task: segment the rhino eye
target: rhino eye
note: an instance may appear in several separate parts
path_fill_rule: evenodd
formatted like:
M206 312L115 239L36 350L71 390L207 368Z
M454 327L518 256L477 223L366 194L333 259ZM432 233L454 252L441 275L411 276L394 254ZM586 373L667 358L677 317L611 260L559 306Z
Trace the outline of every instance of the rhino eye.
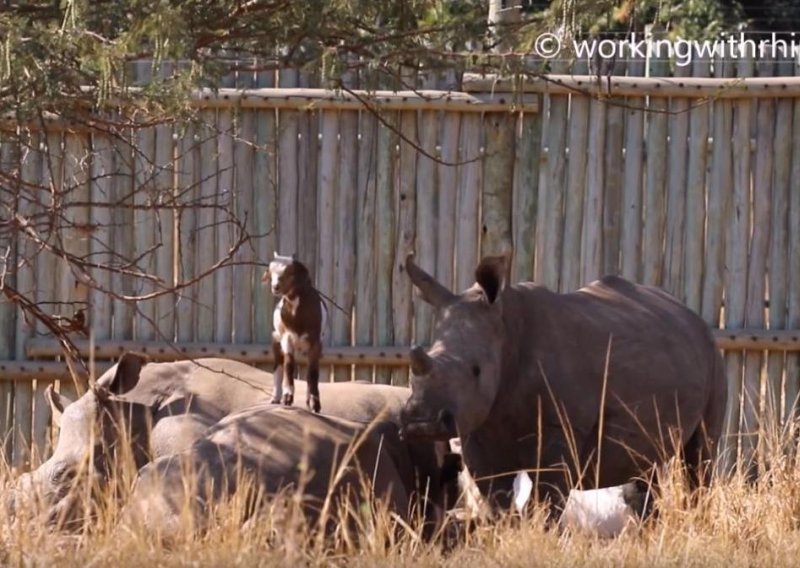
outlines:
M476 365L473 365L472 368L472 372L474 377L479 377L481 371L480 366Z

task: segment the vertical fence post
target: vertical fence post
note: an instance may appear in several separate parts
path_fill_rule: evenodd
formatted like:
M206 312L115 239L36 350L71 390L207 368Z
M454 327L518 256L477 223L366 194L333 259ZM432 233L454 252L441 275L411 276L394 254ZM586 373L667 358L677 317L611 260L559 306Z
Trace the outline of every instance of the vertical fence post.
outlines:
M0 437L0 462L5 463L13 460L14 396L15 383L3 380L0 384ZM16 343L22 336L18 320L22 315L18 313L17 307L4 294L0 294L0 358L7 360L16 358ZM17 272L14 268L17 264L17 252L14 238L9 234L0 232L0 268L5 274L8 285L17 288ZM16 168L14 156L16 147L11 136L4 134L0 139L0 170L10 173L14 172ZM10 196L3 196L3 204L11 211L16 210L17 205L10 200Z
M708 154L708 141L710 110L710 104L702 104L694 107L689 111L689 137L686 200L685 241L683 250L684 260L684 298L689 307L699 313L701 308L704 247L704 237L706 214L706 177ZM707 77L710 69L710 60L696 59L693 65L693 77Z
M628 107L625 112L625 159L622 204L623 209L621 233L621 275L630 280L639 281L641 273L642 205L643 193L642 189L644 154L644 133L645 103L640 97L627 97L626 102ZM628 76L642 76L645 71L644 60L632 58L628 66Z
M752 100L742 99L734 102L733 156L733 188L731 216L728 220L726 265L725 308L725 328L730 329L741 329L745 324L747 282L747 258L751 227L750 223L751 203L750 199L751 179L751 151L750 147ZM728 353L726 359L726 368L730 401L728 412L727 432L738 440L737 463L749 469L751 456L742 452L752 448L747 430L742 431L742 383L744 354L740 351ZM737 76L752 76L753 63L752 54L750 58L739 60L737 67Z

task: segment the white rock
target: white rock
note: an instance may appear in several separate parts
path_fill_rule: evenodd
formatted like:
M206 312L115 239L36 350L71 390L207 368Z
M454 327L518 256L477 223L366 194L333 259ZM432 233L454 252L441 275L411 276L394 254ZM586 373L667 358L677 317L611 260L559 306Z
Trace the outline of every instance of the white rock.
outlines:
M627 526L636 524L637 520L635 513L626 504L623 497L623 485L593 490L571 490L561 520L563 525L572 529L606 538L610 538L621 534Z

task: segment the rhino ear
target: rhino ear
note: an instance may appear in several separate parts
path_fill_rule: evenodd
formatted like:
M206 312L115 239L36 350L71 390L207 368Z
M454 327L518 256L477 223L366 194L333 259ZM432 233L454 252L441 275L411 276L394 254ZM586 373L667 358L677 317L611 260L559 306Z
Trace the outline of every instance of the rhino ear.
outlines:
M44 392L45 398L51 409L53 421L56 425L60 427L60 420L65 408L72 402L66 397L54 391L54 386L51 384L47 386Z
M106 399L112 395L120 395L128 392L135 387L139 380L142 367L148 362L147 357L141 354L132 352L124 353L117 365L116 370L113 375L109 374L98 380L94 389L96 395L102 399Z
M414 263L414 253L407 255L405 266L406 271L413 284L419 291L424 301L437 308L444 306L454 301L456 297L453 293L438 282L429 274Z
M488 256L483 258L476 269L476 281L483 291L489 303L492 304L497 300L505 288L506 284L509 264L507 255L500 255L498 256Z

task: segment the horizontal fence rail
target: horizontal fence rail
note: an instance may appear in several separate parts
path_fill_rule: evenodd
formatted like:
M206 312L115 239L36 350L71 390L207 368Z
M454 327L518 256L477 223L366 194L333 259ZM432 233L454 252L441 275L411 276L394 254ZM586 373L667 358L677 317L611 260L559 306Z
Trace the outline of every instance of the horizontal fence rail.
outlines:
M362 110L366 107L381 111L409 111L438 110L456 112L507 112L511 111L538 112L538 98L527 96L514 97L513 93L503 92L493 93L484 91L472 93L428 90L388 91L343 90L339 91L309 88L287 89L272 88L243 90L225 88L216 90L207 89L196 92L193 96L193 104L201 108L272 108L288 110Z
M192 343L167 345L161 342L109 341L95 343L93 351L88 341L78 341L75 345L83 357L88 357L93 352L96 359L113 359L128 351L134 351L144 354L152 361L170 361L180 359L193 359L207 357L233 358L245 362L255 364L273 364L274 360L270 345L258 344ZM338 364L351 365L395 365L404 366L409 364L408 347L396 346L379 347L369 346L353 346L349 347L332 346L324 348L320 363L330 365ZM60 347L55 340L40 339L28 341L27 353L31 359L54 358L63 355ZM298 355L297 360L302 363L307 362L303 355Z
M542 93L566 95L575 94L628 97L660 97L734 99L763 98L800 98L800 77L741 77L719 78L689 77L632 77L609 75L577 75L545 74L514 81L469 73L464 76L463 91L477 93L494 92Z
M85 340L75 342L75 346L82 357L88 360L91 355L98 362L98 369L106 370L113 363L108 363L126 352L137 352L146 355L149 360L156 362L206 358L230 358L256 365L273 365L274 359L270 346L249 344L209 343L189 343L166 345L162 342L108 341L91 344ZM66 363L39 361L43 359L53 359L64 355L58 341L47 339L32 339L27 342L26 353L32 362L0 361L0 380L24 380L38 377L53 380L65 380L70 378L70 370ZM737 330L720 330L713 330L718 347L724 350L783 351L800 351L800 331L747 329ZM320 362L324 365L361 365L406 366L410 364L409 348L404 346L370 347L352 346L348 347L329 347L324 350ZM307 362L303 355L298 355L298 362L302 364Z
M387 91L345 90L337 91L313 88L271 88L249 89L222 88L218 89L202 89L194 92L191 97L192 106L203 109L277 109L287 111L361 111L368 108L377 112L400 111L443 111L464 113L505 112L537 113L539 109L539 99L534 95L517 94L506 92L477 92L473 93L430 90ZM64 119L55 113L47 112L42 115L40 120L24 125L31 130L61 131L66 130L87 132L96 128L103 129L102 124L90 116L81 121ZM20 126L15 117L10 114L0 117L0 130L15 130Z

